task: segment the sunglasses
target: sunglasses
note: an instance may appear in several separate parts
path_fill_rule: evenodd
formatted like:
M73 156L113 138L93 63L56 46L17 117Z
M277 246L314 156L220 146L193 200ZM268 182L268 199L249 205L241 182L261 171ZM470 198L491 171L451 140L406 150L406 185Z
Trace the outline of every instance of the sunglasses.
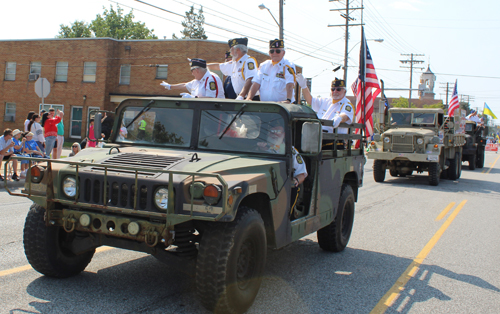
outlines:
M271 54L275 53L280 54L282 50L280 49L270 49L269 52Z
M338 87L337 88L333 88L330 90L334 91L338 91L337 92L344 90L344 88Z
M72 146L72 148L78 148L78 146Z
M271 135L272 134L276 134L278 135L283 133L284 131L276 129L272 130L274 129L270 130Z

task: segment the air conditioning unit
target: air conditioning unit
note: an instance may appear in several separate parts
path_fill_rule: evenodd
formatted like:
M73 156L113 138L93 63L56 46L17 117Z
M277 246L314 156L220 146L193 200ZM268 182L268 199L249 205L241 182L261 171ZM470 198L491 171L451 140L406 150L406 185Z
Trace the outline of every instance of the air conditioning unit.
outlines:
M29 74L29 81L34 81L38 79L39 78L39 74L33 73L31 74Z

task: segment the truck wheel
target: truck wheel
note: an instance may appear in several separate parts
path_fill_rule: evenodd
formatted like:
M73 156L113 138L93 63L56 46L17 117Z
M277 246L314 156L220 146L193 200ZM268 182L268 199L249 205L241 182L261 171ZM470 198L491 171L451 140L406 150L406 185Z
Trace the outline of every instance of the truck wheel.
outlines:
M439 184L440 174L440 167L439 163L430 163L428 167L429 180L429 184L433 186L437 186Z
M209 310L216 313L243 313L251 306L259 290L264 269L267 251L266 233L263 220L258 212L253 209L243 207L238 210L238 215L232 223L222 223L218 222L208 225L203 234L199 247L196 269L196 290L202 304Z
M476 168L476 160L477 158L475 153L474 155L472 155L468 157L469 169L471 170L475 170Z
M317 237L319 245L323 250L333 252L339 252L345 249L350 237L353 225L355 209L354 193L351 186L347 184L343 184L338 210L335 219L328 225L317 231Z
M65 278L76 275L83 271L90 262L96 250L92 250L76 256L69 248L72 242L75 238L75 232L68 233L61 227L47 227L45 223L45 209L37 204L33 204L30 209L26 218L24 229L24 248L27 259L33 268L44 275L52 277Z
M484 167L484 159L485 151L481 149L478 153L477 160L477 168L481 168L480 169Z
M374 180L377 182L383 182L385 179L386 169L386 165L385 161L381 160L374 160L373 169Z
M389 172L392 177L397 177L399 173L398 172L398 171L394 169L390 169Z
M454 159L451 159L449 160L450 162L448 170L448 175L449 179L454 180L458 179L460 176L460 170L461 159L460 154L461 153L457 152Z

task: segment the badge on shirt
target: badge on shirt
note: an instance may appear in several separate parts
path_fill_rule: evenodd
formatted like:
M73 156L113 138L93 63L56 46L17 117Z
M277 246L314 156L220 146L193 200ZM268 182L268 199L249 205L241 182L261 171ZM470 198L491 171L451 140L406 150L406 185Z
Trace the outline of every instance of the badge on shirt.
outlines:
M284 79L284 73L280 72L279 71L276 75L276 77Z
M250 70L254 70L255 68L255 64L253 62L249 62L248 65L248 69Z
M351 106L347 105L345 108L346 111L351 112L352 109Z
M210 86L209 84L210 88L210 90L214 91L215 89L216 91L216 86L215 82L210 82Z
M299 156L297 153L296 158L298 164L303 164L303 160L300 155Z

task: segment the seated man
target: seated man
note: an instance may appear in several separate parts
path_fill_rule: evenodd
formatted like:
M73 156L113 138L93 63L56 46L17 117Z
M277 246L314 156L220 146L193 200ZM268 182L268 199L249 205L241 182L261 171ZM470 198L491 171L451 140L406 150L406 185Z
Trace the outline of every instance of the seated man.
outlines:
M9 160L11 156L14 152L14 148L15 144L12 139L13 137L12 133L13 131L9 128L5 129L3 134L0 138L0 171L1 169L1 162L4 160ZM0 181L4 181L4 177L0 174Z

